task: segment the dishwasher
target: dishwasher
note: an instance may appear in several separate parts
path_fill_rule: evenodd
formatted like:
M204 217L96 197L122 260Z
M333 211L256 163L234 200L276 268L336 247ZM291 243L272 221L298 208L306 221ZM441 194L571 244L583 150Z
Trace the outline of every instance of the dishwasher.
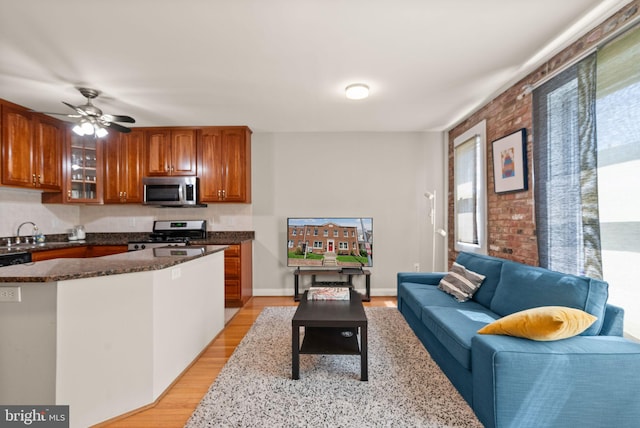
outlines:
M15 253L10 253L0 254L0 267L20 264L32 262L31 253L27 252L17 252Z

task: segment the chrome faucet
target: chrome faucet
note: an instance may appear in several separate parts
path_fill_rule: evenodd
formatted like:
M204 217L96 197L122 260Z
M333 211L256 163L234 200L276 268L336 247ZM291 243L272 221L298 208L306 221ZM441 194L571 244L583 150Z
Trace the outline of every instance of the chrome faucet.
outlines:
M16 238L15 243L18 244L21 242L20 235L20 231L22 226L26 224L30 224L32 225L34 230L36 230L38 229L35 223L30 221L27 221L22 223L18 226L16 234ZM28 244L28 239L26 241Z

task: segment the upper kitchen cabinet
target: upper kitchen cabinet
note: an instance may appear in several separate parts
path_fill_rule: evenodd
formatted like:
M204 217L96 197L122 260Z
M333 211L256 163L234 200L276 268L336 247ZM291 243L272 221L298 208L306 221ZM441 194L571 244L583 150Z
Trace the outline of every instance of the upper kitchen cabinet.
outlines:
M169 175L180 176L196 176L196 162L197 150L196 129L166 128L161 128L155 129L147 128L146 133L146 175L151 176L165 176Z
M105 139L99 139L92 135L79 136L68 130L65 137L67 142L64 154L63 169L64 176L62 193L42 193L42 203L80 203L85 204L102 203L102 147Z
M66 197L68 202L98 203L102 202L101 145L106 140L97 138L94 136L79 136L71 131L70 136L71 141L68 160Z
M41 114L32 113L25 109L8 103L2 103L2 184L51 191L61 191L61 169L64 131L65 127L64 122L49 117Z
M145 132L134 128L130 133L120 133L112 132L103 147L104 159L104 203L141 203L143 198L142 193L142 178L144 174L144 160Z
M223 202L246 203L251 202L251 130L247 127L218 127L202 128L199 133L198 174L200 178L200 197L202 202Z

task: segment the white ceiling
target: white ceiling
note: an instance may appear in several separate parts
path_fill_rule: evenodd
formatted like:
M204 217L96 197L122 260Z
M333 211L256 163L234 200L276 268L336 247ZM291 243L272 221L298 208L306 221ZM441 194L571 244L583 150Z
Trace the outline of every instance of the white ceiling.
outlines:
M61 101L79 105L86 101L74 87L85 86L104 91L95 103L106 113L134 116L139 126L246 125L259 132L322 131L422 131L446 129L528 73L543 61L630 0L159 0L0 0L0 97L38 111L71 112ZM343 88L353 82L366 82L371 88L371 96L365 101L346 101Z

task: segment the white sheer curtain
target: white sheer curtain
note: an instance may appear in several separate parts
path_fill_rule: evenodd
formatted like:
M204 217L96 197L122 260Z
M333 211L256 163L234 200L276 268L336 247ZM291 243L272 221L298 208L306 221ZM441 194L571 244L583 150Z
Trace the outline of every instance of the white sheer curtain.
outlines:
M636 28L619 37L599 50L597 58L597 92L596 107L598 150L598 179L603 268L603 278L610 283L610 301L625 308L625 331L640 339L640 285L637 279L640 275L640 28Z

